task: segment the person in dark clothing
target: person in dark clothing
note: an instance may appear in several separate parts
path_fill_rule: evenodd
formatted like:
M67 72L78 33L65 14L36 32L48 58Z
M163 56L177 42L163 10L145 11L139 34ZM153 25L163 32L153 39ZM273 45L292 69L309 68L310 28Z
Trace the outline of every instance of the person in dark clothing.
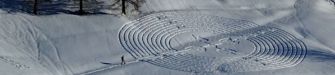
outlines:
M124 59L124 55L121 56L121 62L122 60L121 65L125 65L126 63Z

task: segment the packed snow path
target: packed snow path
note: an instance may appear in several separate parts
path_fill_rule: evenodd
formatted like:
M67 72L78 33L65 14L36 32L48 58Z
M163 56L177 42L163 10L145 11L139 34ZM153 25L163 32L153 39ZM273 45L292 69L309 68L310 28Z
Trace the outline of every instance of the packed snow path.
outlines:
M194 72L199 73L219 71L222 72L235 72L256 71L277 69L295 66L303 60L306 54L306 47L304 43L289 33L281 29L269 26L261 26L249 21L243 20L232 19L215 16L184 12L167 12L165 13L161 13L149 15L128 23L122 27L119 33L119 40L122 45L134 58L159 66L171 69L189 72Z

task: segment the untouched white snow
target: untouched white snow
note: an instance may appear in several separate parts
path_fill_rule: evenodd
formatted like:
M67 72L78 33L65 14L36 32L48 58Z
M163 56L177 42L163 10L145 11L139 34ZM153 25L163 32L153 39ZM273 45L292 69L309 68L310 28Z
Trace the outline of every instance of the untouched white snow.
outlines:
M80 16L64 14L51 15L47 16L35 16L19 13L10 13L0 10L0 74L3 75L333 75L335 72L335 50L334 32L335 6L325 0L147 0L140 9L142 14L138 19L134 20L123 17L110 15L102 15ZM121 58L124 54L127 65L120 65Z

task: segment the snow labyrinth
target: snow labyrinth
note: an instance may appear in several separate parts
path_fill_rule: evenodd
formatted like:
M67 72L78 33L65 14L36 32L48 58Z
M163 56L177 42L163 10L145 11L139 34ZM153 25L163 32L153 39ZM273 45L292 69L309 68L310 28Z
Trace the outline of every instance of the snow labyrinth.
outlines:
M158 66L170 69L189 72L202 73L218 71L221 72L237 72L254 71L269 70L285 68L294 66L300 63L304 58L306 54L306 47L304 43L289 33L276 27L266 26L261 26L249 21L243 20L233 19L216 16L183 12L166 12L146 16L126 24L120 29L119 36L120 43L122 44L123 48L135 58Z

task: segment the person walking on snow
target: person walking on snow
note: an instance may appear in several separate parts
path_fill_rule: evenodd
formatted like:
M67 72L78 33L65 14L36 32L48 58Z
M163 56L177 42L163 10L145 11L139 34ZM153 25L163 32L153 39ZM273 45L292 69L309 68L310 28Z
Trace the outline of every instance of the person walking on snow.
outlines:
M122 55L121 58L121 65L125 65L126 63L124 59L124 55Z

